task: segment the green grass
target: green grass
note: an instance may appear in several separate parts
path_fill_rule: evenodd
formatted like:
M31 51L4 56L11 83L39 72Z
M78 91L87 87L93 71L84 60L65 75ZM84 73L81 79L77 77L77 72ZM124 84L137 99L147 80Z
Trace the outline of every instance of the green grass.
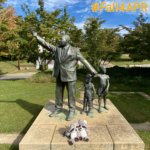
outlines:
M150 150L150 131L137 131L136 129L136 132L141 138L144 142L145 144L145 150Z
M150 91L148 87L143 88L145 87L143 87L130 85L120 84L118 83L114 84L116 83L111 83L110 86L109 91L117 91L132 92L143 92L149 95L150 95Z
M150 61L146 60L145 60L141 62L134 62L129 58L131 57L125 56L121 56L121 58L116 60L111 61L112 64L115 65L121 66L124 65L139 65L146 64L150 64Z
M18 61L0 61L0 75L3 74L7 74L18 73L27 72L31 72L30 68L29 70L23 70L17 71L18 67L17 69L18 63ZM20 60L20 65L35 65L32 63L28 63L24 60ZM32 72L36 72L36 69L32 69Z
M7 144L1 144L0 146L0 150L19 150L19 145L15 145Z
M111 100L112 102L117 108L121 113L127 120L128 122L133 123L139 123L150 122L150 100L149 100L142 96L138 94L115 94L109 93L107 97L107 98Z
M16 64L12 61L4 62L5 61L0 61L0 75L3 74L5 74L14 73L14 72L17 68Z
M31 76L31 77L26 79L27 82L36 83L48 83L52 82L55 83L56 82L56 78L51 76L52 72L52 70L48 70L46 71L40 72Z
M47 102L50 98L55 98L55 83L29 83L24 80L14 80L12 81L0 81L0 90L1 88L0 95L0 133L25 133L29 128L43 107ZM67 98L67 92L65 89L64 98ZM77 98L79 98L79 93L81 92L77 92L76 97ZM77 82L77 86L79 86L80 82Z

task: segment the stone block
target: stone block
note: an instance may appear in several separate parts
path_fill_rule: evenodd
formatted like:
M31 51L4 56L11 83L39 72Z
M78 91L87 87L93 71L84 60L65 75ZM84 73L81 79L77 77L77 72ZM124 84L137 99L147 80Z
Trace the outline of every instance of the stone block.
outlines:
M26 134L21 142L20 142L19 146L19 150L50 150L50 143L52 139L55 128L55 125L39 125L41 126L36 125L32 125Z
M79 141L77 142L73 145L69 145L68 142L69 138L63 136L63 133L68 130L68 127L64 125L57 125L53 138L52 142L51 143L51 150L63 150L61 149L68 150L76 150L74 149L81 150L85 150L83 149L90 150L113 150L113 142L110 136L106 126L104 125L98 125L100 126L94 125L89 125L88 127L91 133L88 135L90 140L87 142L83 141Z
M114 143L114 150L144 150L144 143L137 134L134 130L130 125L109 125L107 126L110 134Z

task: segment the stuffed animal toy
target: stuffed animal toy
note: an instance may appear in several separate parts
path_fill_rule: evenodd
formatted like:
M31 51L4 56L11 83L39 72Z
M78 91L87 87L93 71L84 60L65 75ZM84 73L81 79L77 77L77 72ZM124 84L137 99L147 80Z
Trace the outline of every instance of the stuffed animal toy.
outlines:
M86 120L80 120L78 121L79 125L79 130L78 134L79 140L83 140L87 142L89 141L88 133L89 134L90 134L90 130L88 129L87 122Z
M69 144L72 145L76 142L79 141L78 132L79 125L78 121L76 122L74 122L67 126L69 126L69 131L65 131L64 134L64 136L70 137Z

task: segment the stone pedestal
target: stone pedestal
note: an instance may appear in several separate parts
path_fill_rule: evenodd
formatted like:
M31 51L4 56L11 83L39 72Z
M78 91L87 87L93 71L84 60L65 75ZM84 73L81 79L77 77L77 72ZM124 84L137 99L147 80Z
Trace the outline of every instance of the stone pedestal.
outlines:
M98 101L96 98L93 102L93 106L94 110L93 116L90 117L85 114L81 115L80 112L83 106L83 94L81 94L81 98L76 100L76 117L70 121L66 121L66 118L69 112L68 109L68 103L67 99L64 100L63 111L55 117L48 117L55 108L55 100L53 99L49 100L36 119L22 140L19 145L19 150L74 150L72 149L82 150L86 149L87 150L144 150L144 143L136 133L134 130L122 115L113 104L110 100L107 100L107 104L109 111L102 108L102 114L98 113ZM68 145L68 138L63 136L64 131L68 130L68 125L73 122L79 120L86 120L88 124L88 127L92 134L88 134L90 139L89 142L81 141L76 142L74 145ZM102 105L103 107L103 102Z

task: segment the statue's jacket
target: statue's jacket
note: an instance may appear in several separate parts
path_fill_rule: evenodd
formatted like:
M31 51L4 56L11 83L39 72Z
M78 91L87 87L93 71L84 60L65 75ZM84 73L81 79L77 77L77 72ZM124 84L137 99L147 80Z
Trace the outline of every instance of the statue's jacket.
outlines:
M61 57L61 52L62 48L59 46L55 46L48 43L43 39L41 37L37 36L37 39L38 43L48 50L52 52L54 52L55 56L55 61L53 70L52 75L54 77L58 77L58 76L60 72L61 80L64 82L74 81L77 80L76 69L76 65L78 60L80 60L87 68L92 73L97 73L96 71L84 57L80 52L80 48L76 48L69 45L68 49L64 55L63 60Z

